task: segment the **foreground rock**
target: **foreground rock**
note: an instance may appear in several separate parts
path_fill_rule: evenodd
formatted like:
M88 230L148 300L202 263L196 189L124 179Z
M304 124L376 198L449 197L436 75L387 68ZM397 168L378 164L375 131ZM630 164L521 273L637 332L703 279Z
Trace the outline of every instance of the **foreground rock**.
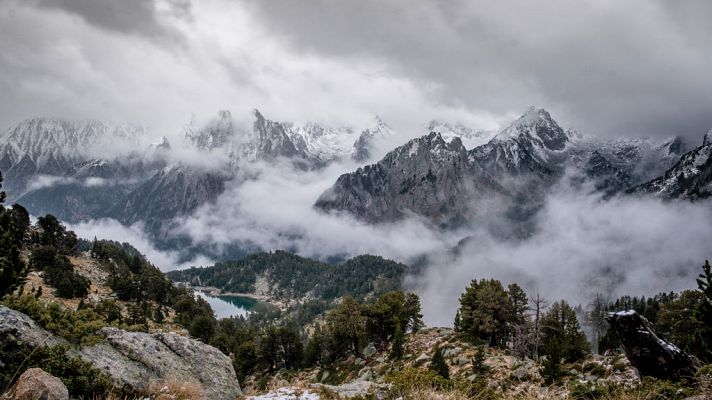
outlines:
M145 392L153 385L172 380L201 385L207 398L219 400L233 400L242 393L230 358L215 348L203 343L177 334L129 332L116 328L103 328L100 333L104 340L93 346L70 346L68 342L53 335L41 327L25 314L0 306L0 340L16 340L32 346L53 346L61 344L69 346L68 354L92 363L95 368L105 371L111 376L117 386L136 392Z
M38 368L30 368L23 373L18 379L14 387L9 394L3 397L3 399L12 400L68 400L69 396L68 389L60 379Z
M119 385L138 391L146 391L152 383L173 379L183 382L193 382L199 384L204 389L207 399L235 399L241 392L230 358L212 346L175 334L152 334L137 332L129 332L114 328L103 328L100 333L106 340L96 345L82 348L78 353L80 357L91 362L96 368L107 371Z
M660 379L665 379L673 381L680 381L694 377L698 367L698 362L690 355L686 353L670 342L657 335L652 325L649 321L632 310L608 314L606 318L622 342L626 355L632 364L639 372L641 376L650 376Z

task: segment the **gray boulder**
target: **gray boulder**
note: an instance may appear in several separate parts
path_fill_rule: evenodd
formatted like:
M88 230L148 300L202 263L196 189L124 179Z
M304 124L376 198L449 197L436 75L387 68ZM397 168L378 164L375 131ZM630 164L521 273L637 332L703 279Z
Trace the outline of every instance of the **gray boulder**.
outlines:
M200 384L205 391L207 397L213 399L235 399L241 392L230 358L215 348L201 342L175 334L130 332L114 328L103 328L100 333L105 339L105 343L83 348L79 352L80 357L90 362L97 368L107 371L120 386L144 392L152 383L173 379L187 382L191 381Z

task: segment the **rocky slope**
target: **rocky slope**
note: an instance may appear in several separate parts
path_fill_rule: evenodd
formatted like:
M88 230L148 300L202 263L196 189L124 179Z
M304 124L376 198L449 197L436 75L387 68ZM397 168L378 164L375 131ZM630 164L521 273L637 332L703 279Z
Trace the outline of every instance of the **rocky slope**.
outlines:
M638 385L639 379L633 367L623 355L609 356L592 356L581 362L565 365L564 383L558 386L548 386L540 375L540 365L529 359L521 359L494 348L483 347L485 356L484 364L490 370L485 374L475 372L471 361L478 347L460 340L450 328L429 328L406 336L404 357L400 360L389 359L388 349L378 350L372 345L367 347L362 358L351 357L338 363L327 369L313 368L296 374L278 373L271 377L268 387L279 388L266 393L258 388L258 383L254 378L248 378L244 383L244 390L248 399L292 399L296 393L315 399L328 399L337 396L344 398L369 395L382 396L392 395L393 387L389 385L396 373L412 368L416 371L427 371L434 347L440 347L448 364L452 385L464 387L483 378L484 385L493 391L500 398L516 398L537 399L568 398L570 387L566 383L580 382L584 384L617 385L632 387ZM447 397L448 391L423 393L421 398L467 398L462 394L456 397Z

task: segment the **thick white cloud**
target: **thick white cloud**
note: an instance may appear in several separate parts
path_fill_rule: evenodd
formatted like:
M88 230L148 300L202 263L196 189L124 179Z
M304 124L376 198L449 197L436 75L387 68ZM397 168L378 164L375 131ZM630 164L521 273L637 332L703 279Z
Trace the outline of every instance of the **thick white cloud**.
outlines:
M510 242L495 238L483 231L476 233L456 256L449 254L433 258L425 275L409 282L417 287L423 298L424 315L427 323L435 325L451 325L458 306L459 296L472 279L495 278L507 283L517 282L530 294L538 292L548 300L566 299L574 304L588 305L598 293L611 300L625 294L650 296L663 291L674 291L696 287L695 278L700 272L704 260L712 257L712 208L710 202L665 202L655 199L624 198L602 201L596 196L568 193L551 196L542 212L538 215L536 233L526 240Z
M204 206L185 219L180 220L174 233L188 235L197 246L219 247L237 243L248 243L266 250L289 249L303 255L323 258L375 254L400 260L408 260L417 255L439 250L455 244L462 234L457 232L441 233L429 230L425 224L416 220L378 226L372 226L345 215L330 215L322 213L313 207L315 201L335 180L338 175L353 167L347 164L334 164L324 170L301 172L288 165L270 165L260 164L244 165L241 173L251 178L227 189L214 204Z
M380 114L390 123L407 131L419 127L430 118L454 119L489 128L495 127L500 118L487 112L479 112L463 105L444 106L430 98L438 84L412 80L393 71L386 62L374 57L349 58L324 56L289 47L280 34L260 24L242 3L219 0L206 0L181 8L182 12L170 12L172 2L157 2L153 15L130 24L131 16L148 8L143 0L115 22L98 12L101 8L70 2L36 5L31 2L8 0L0 4L0 43L4 51L0 54L0 84L5 106L0 111L0 125L6 127L23 118L38 115L99 119L111 122L132 122L147 125L154 136L175 136L192 115L203 118L221 109L229 109L244 123L250 123L252 108L259 108L272 117L281 120L311 120L334 125L367 126L374 114ZM139 21L151 26L139 27Z

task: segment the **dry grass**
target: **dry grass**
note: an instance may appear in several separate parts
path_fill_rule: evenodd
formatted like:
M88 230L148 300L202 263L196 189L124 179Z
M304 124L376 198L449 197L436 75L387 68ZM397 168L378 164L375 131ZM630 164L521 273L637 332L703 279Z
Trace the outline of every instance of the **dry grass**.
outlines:
M185 382L178 379L171 378L164 382L158 382L151 385L149 389L150 397L151 399L160 400L205 400L204 391L201 385L195 382Z

